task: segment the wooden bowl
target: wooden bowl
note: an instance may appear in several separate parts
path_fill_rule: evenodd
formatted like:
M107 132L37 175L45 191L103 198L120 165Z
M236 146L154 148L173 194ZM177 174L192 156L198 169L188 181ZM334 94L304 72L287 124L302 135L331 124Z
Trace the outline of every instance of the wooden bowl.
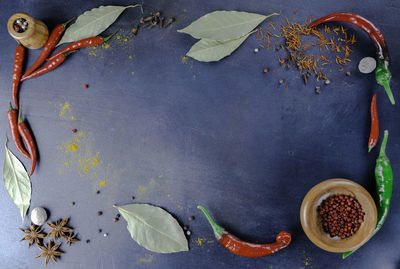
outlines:
M303 229L309 239L317 246L327 251L337 253L350 251L359 247L368 241L374 231L377 221L377 211L375 203L370 194L360 185L352 181L345 179L331 179L322 182L316 185L308 192L303 200L300 211L300 218ZM327 198L332 195L338 195L340 194L354 196L360 204L365 214L364 216L364 220L361 224L359 230L353 235L344 239L336 236L332 237L323 230L321 217L319 215L317 211L318 206Z

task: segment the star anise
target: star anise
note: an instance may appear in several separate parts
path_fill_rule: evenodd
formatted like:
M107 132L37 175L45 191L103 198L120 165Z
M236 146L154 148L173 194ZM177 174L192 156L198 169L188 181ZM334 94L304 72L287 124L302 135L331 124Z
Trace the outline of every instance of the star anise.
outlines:
M66 236L65 232L66 233L72 232L72 229L68 227L65 226L69 220L68 217L63 220L57 220L55 224L51 223L48 222L47 225L51 227L53 230L46 236L51 237L53 234L54 238L54 241L56 241L59 236L63 237L65 240L67 236Z
M67 243L70 247L71 243L80 241L80 240L76 238L77 234L71 233L70 233L66 235L66 238L64 238L66 241L66 245Z
M39 249L43 252L38 256L35 258L45 257L45 263L46 267L50 258L56 263L57 263L57 256L60 256L64 253L56 250L60 247L61 243L54 245L53 244L52 240L49 240L49 242L47 246L44 244L44 246L39 246Z
M27 234L27 235L23 237L20 241L29 240L29 244L28 247L31 247L32 244L35 243L39 246L41 243L40 244L40 239L42 239L47 236L45 235L47 234L42 233L43 229L42 230L41 226L37 226L32 223L30 225L30 229L26 229L20 228L20 230Z

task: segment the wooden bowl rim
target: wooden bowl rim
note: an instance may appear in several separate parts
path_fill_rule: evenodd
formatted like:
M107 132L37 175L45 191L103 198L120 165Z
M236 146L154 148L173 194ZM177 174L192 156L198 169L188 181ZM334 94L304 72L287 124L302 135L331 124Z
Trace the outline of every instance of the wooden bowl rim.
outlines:
M377 211L375 203L373 199L367 190L359 184L351 180L340 178L333 178L321 182L312 187L304 197L300 210L300 217L302 228L309 239L317 246L327 251L339 253L354 250L367 242L374 232L377 220ZM327 192L327 190L332 190L332 188L338 189L343 188L345 192L349 192L354 193L358 201L362 198L363 202L362 206L365 213L366 208L371 214L365 217L364 222L362 223L365 235L359 233L345 239L330 238L330 240L324 237L323 241L321 236L317 235L322 234L312 230L309 224L311 221L307 213L314 209L325 199L334 193ZM338 240L346 240L355 242L354 244L347 247L337 247ZM309 204L315 201L317 198L317 203ZM340 241L344 244L349 243L344 241Z

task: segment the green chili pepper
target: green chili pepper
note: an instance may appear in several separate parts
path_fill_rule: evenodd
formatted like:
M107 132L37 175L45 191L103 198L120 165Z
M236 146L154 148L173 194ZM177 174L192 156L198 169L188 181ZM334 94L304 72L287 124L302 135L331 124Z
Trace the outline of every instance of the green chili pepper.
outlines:
M377 224L373 233L371 237L377 233L381 228L387 217L389 210L390 203L392 192L393 179L393 175L391 165L385 151L389 133L386 129L384 132L384 137L381 146L380 153L376 161L375 171L375 175L377 192L379 200L378 209L378 219ZM350 255L358 249L343 253L342 258L344 259Z
M378 57L377 66L375 70L375 77L378 84L384 87L387 94L391 102L394 106L395 102L392 92L390 88L390 83L392 76L392 75L389 69L389 62L383 59L379 58Z

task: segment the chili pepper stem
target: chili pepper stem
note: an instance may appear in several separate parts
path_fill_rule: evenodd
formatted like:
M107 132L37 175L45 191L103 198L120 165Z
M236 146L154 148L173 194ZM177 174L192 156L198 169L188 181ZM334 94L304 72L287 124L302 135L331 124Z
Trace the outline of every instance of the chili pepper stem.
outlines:
M76 18L74 17L72 18L66 22L64 23L62 23L62 25L64 28L71 22Z
M24 122L23 121L21 117L21 111L22 105L20 105L20 109L18 111L18 123Z
M212 227L215 235L218 240L222 235L222 233L226 230L220 226L216 224L210 215L205 208L199 205L197 208L201 210L204 214Z
M382 157L386 157L386 153L385 151L389 133L388 130L385 130L384 133L384 137L381 145L379 157L377 158Z
M395 103L395 102L390 86L388 82L383 82L382 85L384 88L387 94L392 105L396 104Z
M370 152L374 147L375 146L368 145L368 152Z
M121 27L118 27L116 31L115 31L110 35L104 38L103 37L103 42L106 42L110 39L119 31Z

